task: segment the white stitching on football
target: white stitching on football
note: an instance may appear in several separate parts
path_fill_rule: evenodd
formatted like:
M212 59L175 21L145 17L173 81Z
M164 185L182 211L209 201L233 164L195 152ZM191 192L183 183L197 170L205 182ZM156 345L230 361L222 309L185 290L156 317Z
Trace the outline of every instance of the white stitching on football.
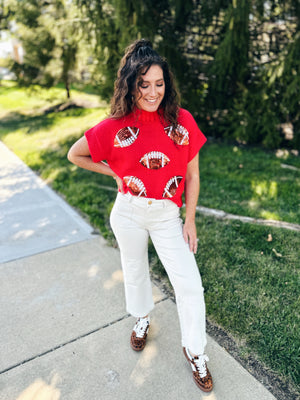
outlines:
M169 164L170 160L164 153L156 151L152 151L148 153L147 153L140 159L140 163L144 166L149 169L159 169Z
M164 190L163 197L172 198L176 193L178 187L180 183L183 178L182 176L175 176L171 178L167 183Z
M170 139L173 140L176 144L183 145L188 145L189 143L189 133L186 128L185 129L182 125L178 124L175 129L171 126L169 126L165 128L164 129Z
M146 196L146 189L142 181L138 178L134 176L125 176L123 179L125 183L128 187L133 193L134 195L141 196Z
M120 148L127 147L133 144L137 138L139 133L139 129L135 127L125 127L121 129L120 129L115 136L114 141L114 147Z

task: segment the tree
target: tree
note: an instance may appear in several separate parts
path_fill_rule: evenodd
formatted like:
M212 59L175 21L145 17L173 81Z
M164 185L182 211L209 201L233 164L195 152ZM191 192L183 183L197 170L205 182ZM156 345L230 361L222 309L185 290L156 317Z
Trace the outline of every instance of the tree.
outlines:
M72 3L65 0L27 0L22 6L16 9L15 17L18 24L17 36L21 42L25 52L24 59L24 63L20 64L16 62L13 68L17 75L20 84L28 86L36 83L47 87L51 87L61 81L65 84L67 98L70 98L70 85L76 65L76 59L82 36L82 31L77 10Z
M227 8L224 20L224 35L221 39L210 70L211 83L210 88L215 93L224 93L220 96L214 96L216 108L228 108L229 104L235 96L237 91L241 85L245 85L250 73L249 68L249 24L250 4L250 0L233 0L231 5Z
M9 23L11 19L14 15L14 10L13 3L6 0L0 0L0 30L5 30L9 29Z
M180 90L184 93L194 90L197 82L193 78L192 69L184 56L185 38L185 27L187 20L193 9L193 0L180 1L176 0L97 0L77 0L78 5L89 20L86 31L89 37L89 41L94 43L95 55L98 61L98 79L96 78L97 86L101 88L101 95L108 99L112 96L114 82L118 66L125 49L133 40L144 37L152 41L157 50L168 59L175 73Z
M271 148L282 146L299 146L299 98L300 94L299 53L299 27L300 3L296 0L77 0L28 0L20 7L12 8L20 25L19 34L26 52L24 64L15 66L20 80L23 84L39 83L50 86L59 81L64 81L68 97L71 79L74 75L78 53L88 43L90 51L89 61L92 73L92 82L104 99L111 98L118 65L126 46L135 39L143 37L150 39L158 52L167 58L175 75L182 98L182 105L193 113L207 135L229 138L248 143L258 143ZM292 139L283 131L286 124L292 127ZM14 0L6 0L13 4Z
M260 0L217 0L208 2L197 2L198 6L193 12L193 18L188 22L187 33L191 45L186 56L192 61L205 88L202 101L198 100L201 125L206 133L212 136L234 138L241 142L262 144L270 148L281 146L299 147L299 98L300 94L299 69L299 2L295 1L272 0L268 1ZM287 124L292 125L293 138L287 140L282 128Z

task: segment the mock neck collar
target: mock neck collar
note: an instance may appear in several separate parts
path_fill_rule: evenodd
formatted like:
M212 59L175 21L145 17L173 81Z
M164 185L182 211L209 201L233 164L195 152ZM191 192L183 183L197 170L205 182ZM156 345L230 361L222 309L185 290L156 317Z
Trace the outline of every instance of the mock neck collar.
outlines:
M143 110L144 109L135 108L133 112L133 113L137 118L139 120L144 122L148 122L161 121L163 110L161 109L156 110L158 111L151 112Z

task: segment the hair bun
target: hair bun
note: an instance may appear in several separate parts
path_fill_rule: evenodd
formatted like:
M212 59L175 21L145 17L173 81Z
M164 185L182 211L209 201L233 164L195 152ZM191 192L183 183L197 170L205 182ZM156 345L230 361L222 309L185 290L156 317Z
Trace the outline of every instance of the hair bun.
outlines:
M154 51L152 47L152 43L148 40L144 39L139 39L132 43L126 50L126 59L132 59L132 61L135 61L147 57L153 53Z
M152 57L155 52L152 47L152 43L148 40L144 39L140 39L133 43L132 54L132 58L134 61Z
M141 48L146 47L150 47L152 50L152 44L149 40L143 39L139 39L141 40L138 40L133 44L135 49L135 51L137 51Z

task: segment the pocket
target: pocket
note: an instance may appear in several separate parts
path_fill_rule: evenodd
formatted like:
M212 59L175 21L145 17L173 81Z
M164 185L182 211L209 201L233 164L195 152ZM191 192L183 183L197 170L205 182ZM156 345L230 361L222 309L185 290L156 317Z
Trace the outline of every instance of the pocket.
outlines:
M180 209L174 202L170 201L169 202L164 210L168 220L170 217L171 219L175 218L175 219L179 217L180 215Z
M114 231L117 226L125 226L132 220L133 208L131 203L126 199L118 195L115 202L110 214L110 224L113 230Z

